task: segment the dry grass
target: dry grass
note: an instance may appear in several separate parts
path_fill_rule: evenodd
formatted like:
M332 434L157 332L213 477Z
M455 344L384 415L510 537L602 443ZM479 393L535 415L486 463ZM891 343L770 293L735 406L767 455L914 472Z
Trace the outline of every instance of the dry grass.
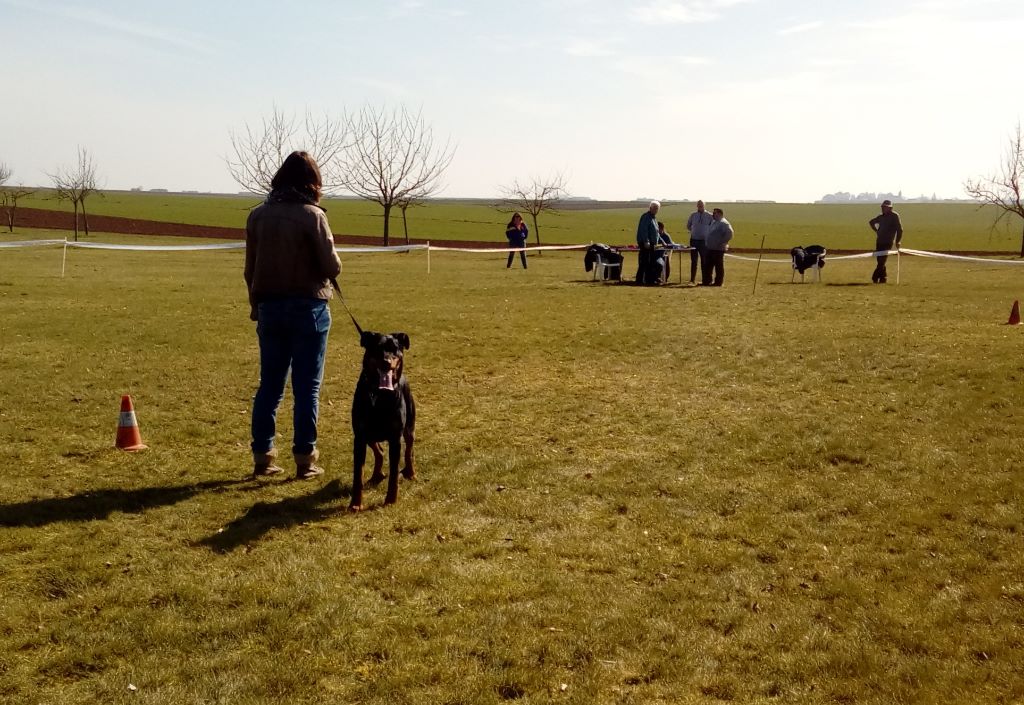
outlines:
M257 375L255 335L246 315L239 254L69 252L69 275L59 280L59 250L6 251L0 263L0 431L4 479L0 495L0 696L9 703L397 703L1014 702L1024 697L1024 565L1022 503L1021 329L1001 326L1021 288L1018 269L905 260L901 286L866 287L870 263L830 263L824 285L789 285L789 268L763 264L756 297L750 295L753 266L731 261L725 289L644 288L591 284L576 254L535 257L526 273L490 256L434 255L429 277L422 255L346 257L342 286L363 327L411 334L407 368L419 405L419 482L403 484L399 505L381 510L382 490L369 492L370 512L346 514L351 436L347 421L360 351L344 311L337 307L322 407L321 445L329 475L322 483L248 482L248 410ZM148 452L131 456L112 449L119 393L132 392ZM291 411L281 413L286 448Z

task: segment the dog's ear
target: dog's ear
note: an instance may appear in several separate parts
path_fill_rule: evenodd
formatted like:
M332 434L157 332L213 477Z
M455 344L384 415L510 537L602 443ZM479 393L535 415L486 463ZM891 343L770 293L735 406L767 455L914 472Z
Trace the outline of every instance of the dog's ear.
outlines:
M391 334L399 343L402 349L408 350L410 347L410 341L409 336L405 333L401 332L397 332Z
M360 338L360 343L362 347L366 348L375 342L379 334L373 332L367 331L362 331Z

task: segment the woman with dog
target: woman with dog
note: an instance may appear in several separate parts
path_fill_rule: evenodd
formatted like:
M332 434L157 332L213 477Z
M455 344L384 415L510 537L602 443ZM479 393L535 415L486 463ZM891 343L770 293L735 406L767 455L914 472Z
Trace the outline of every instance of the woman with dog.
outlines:
M316 161L306 152L292 152L274 175L267 200L251 212L246 223L246 252L244 276L248 289L252 320L256 320L260 355L260 382L253 402L252 429L253 476L259 478L284 472L275 462L276 415L290 371L294 397L293 448L297 479L311 479L325 472L316 463L318 403L331 318L328 302L332 295L331 282L340 273L341 265L324 209L320 205L322 178Z
M528 235L528 229L520 214L517 212L512 215L511 221L506 225L506 236L510 248L525 248ZM523 268L526 269L527 265L525 249L519 252ZM515 252L510 250L507 261L507 268L511 268Z

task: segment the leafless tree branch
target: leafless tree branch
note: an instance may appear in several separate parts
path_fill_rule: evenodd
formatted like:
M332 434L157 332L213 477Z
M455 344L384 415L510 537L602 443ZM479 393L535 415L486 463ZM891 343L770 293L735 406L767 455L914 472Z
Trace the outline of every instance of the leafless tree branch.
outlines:
M1022 192L1024 176L1024 137L1019 121L1014 132L1009 139L1009 144L1004 156L999 172L987 177L967 180L964 185L966 193L981 204L994 206L997 210L997 215L994 220L993 227L1004 219L1017 215L1024 221L1024 202L1022 202ZM1024 257L1024 224L1022 224L1021 257Z
M336 193L341 187L341 155L349 144L348 121L345 115L335 118L326 114L319 116L307 110L302 120L274 106L270 115L262 118L259 125L254 126L246 123L243 130L230 133L231 155L226 158L227 168L234 181L243 189L255 194L266 194L270 192L272 178L286 157L293 151L305 151L313 156L320 168L324 194Z
M404 222L405 210L411 205L421 202L441 189L442 177L454 157L455 148L449 140L441 144L435 142L432 128L427 125L420 112L412 113L403 107L387 110L367 106L351 119L349 129L354 141L342 156L342 182L345 189L358 197L377 203L384 209L384 246L389 245L389 222L392 209L397 206L402 209Z
M91 194L100 192L94 161L86 148L79 147L77 164L73 167L60 169L55 173L47 174L53 183L56 194L58 200L68 200L72 202L74 209L74 238L78 241L79 224L78 213L80 207L84 218L86 237L89 233L88 220L85 204L87 199Z
M567 179L564 173L560 172L546 178L534 176L527 182L514 181L511 186L504 186L499 189L503 200L495 207L501 212L525 212L530 214L533 225L537 246L541 244L538 219L541 213L548 212L553 214L558 213L562 201L569 195L567 189Z
M0 207L4 214L4 219L10 232L13 232L18 201L35 193L35 189L30 189L20 186L5 186L0 189ZM2 183L10 179L12 172L8 171L6 177L0 181Z

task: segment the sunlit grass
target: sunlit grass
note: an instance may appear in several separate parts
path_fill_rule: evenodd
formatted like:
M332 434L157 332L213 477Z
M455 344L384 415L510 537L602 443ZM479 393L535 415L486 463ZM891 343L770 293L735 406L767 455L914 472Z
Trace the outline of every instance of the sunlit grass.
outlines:
M495 703L503 701L593 703L759 702L1011 702L1024 697L1024 554L1022 550L1022 328L1002 326L1022 285L1016 266L944 264L903 257L900 286L867 286L871 261L832 262L822 284L791 285L788 265L762 264L753 296L754 264L730 260L725 288L643 288L591 283L579 253L531 258L529 270L505 270L502 256L433 253L428 276L425 255L346 255L341 286L363 328L410 333L407 371L418 403L418 482L402 484L399 505L381 510L382 489L367 492L371 512L346 514L351 448L349 405L361 353L352 325L337 304L321 408L321 447L328 477L318 483L247 482L249 405L256 384L257 352L237 252L159 253L69 251L66 278L60 279L61 249L4 251L0 263L0 446L4 463L0 508L0 691L6 702L240 702ZM132 393L148 452L132 455L112 449L121 393ZM289 400L280 414L283 448L291 442Z

